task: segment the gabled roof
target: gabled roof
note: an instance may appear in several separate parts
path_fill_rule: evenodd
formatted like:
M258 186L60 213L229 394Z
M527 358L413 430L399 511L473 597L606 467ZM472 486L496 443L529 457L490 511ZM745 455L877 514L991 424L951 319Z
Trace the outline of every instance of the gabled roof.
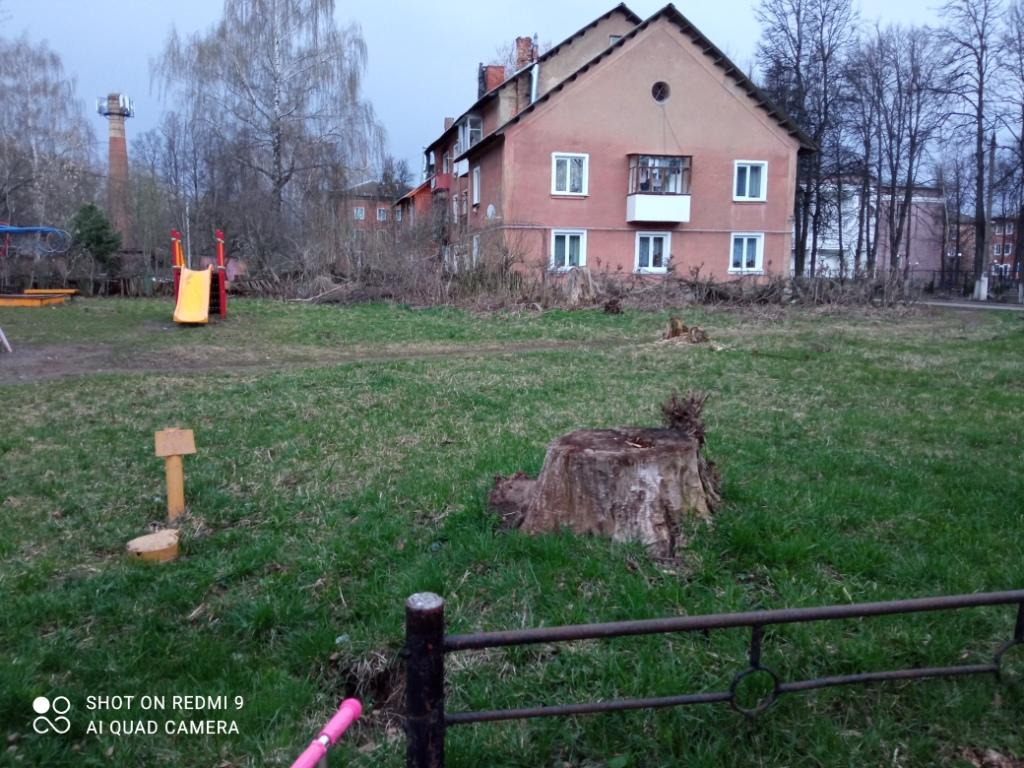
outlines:
M392 199L394 190L389 188L381 182L370 180L349 187L340 192L340 197L359 198L379 200L384 199ZM402 185L398 190L403 196L408 190L408 186Z
M614 13L619 12L626 16L627 20L636 25L643 23L643 19L636 14L623 3L620 3L601 16L597 18L537 58L536 63L541 63L553 56L564 47L572 43L576 38L580 37L590 29L595 27L602 21L608 18Z
M773 103L770 98L743 73L737 66L670 3L643 22L552 88L461 155L457 159L476 153L492 143L508 128L536 109L540 105L554 96L609 56L613 51L624 45L660 19L665 18L675 24L685 35L734 80L759 107L763 109L795 138L801 143L801 150L816 151L817 147L812 140L784 110Z
M404 200L412 198L418 193L429 187L431 181L427 180L417 186L410 189L396 201L396 205Z
M621 13L631 22L636 25L641 24L643 20L622 2L592 21L544 53L528 65L510 74L499 84L484 94L457 118L455 118L451 126L445 130L429 144L428 148L436 144L453 131L461 120L470 114L476 111L486 102L495 97L502 88L524 72L528 71L534 64L542 63L555 55L562 49L612 15L617 12Z

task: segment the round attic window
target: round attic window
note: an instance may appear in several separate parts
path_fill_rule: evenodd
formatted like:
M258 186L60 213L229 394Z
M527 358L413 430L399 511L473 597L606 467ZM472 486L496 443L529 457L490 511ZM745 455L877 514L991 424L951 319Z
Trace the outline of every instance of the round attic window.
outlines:
M653 84L651 91L652 96L656 102L661 103L665 102L669 98L670 92L670 87L665 81L658 81Z

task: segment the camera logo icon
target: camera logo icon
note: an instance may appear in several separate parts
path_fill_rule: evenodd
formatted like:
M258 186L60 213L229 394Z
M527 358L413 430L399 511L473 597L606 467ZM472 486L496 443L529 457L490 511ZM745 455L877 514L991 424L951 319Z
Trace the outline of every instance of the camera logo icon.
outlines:
M63 696L58 696L51 700L44 696L39 696L32 701L32 709L38 715L33 721L32 726L36 733L45 734L53 732L59 735L67 734L71 726L70 721L65 715L71 710L71 704L68 698ZM46 716L49 712L56 716L52 718Z

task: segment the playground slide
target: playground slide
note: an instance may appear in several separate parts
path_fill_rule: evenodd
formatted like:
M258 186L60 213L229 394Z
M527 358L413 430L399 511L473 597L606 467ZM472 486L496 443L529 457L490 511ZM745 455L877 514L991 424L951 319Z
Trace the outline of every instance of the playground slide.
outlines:
M177 303L173 316L173 320L178 323L187 324L206 324L208 320L212 271L212 266L200 271L192 270L182 267Z

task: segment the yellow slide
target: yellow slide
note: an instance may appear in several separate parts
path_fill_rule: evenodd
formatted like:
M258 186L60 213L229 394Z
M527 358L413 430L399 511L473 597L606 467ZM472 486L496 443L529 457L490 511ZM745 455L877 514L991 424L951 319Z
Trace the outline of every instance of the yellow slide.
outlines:
M195 271L182 267L180 281L177 304L173 315L174 322L185 324L204 324L208 322L209 305L212 273L212 267L199 271Z

